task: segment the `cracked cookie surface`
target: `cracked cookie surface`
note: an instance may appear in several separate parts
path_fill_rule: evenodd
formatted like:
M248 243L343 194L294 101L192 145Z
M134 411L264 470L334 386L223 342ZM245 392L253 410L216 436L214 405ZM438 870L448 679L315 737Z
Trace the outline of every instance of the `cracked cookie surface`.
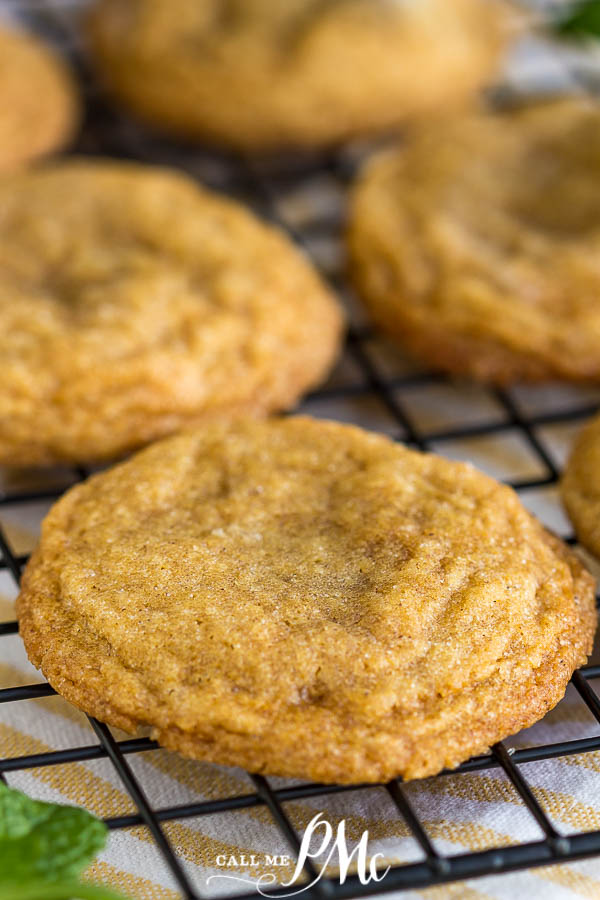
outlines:
M193 139L207 140L244 151L272 151L280 148L317 147L397 126L410 117L471 102L480 88L493 77L509 28L507 9L500 0L403 0L206 0L201 5L194 0L103 0L93 9L89 27L91 48L100 73L110 91L141 118L168 131Z
M352 275L373 319L415 355L438 368L492 382L560 379L600 381L600 111L595 103L573 98L510 114L472 116L439 126L432 124L415 130L405 145L381 155L368 165L354 188L349 233Z
M571 551L527 513L513 491L466 465L407 450L387 439L351 426L295 417L258 422L248 420L186 432L151 446L128 461L70 490L53 508L44 523L41 543L27 567L17 605L20 629L29 657L61 694L91 714L129 731L148 724L160 743L192 757L274 774L345 783L429 775L459 762L533 722L559 701L572 672L589 654L596 621L592 579Z
M69 161L0 180L0 363L4 385L0 399L0 463L21 465L110 458L188 424L243 413L261 415L293 406L302 393L326 375L338 350L343 320L336 302L309 264L280 231L261 222L236 203L209 192L182 173L130 163Z

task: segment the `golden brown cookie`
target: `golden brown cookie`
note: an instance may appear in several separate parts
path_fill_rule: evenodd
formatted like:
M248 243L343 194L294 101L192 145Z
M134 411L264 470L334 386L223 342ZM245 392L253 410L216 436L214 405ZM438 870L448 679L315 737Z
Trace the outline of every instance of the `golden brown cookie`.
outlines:
M459 762L542 717L561 698L574 668L586 661L596 624L592 579L571 551L526 512L514 492L467 465L407 450L384 437L353 427L301 417L211 426L172 437L70 490L53 508L44 523L41 544L26 569L18 605L20 629L29 657L60 693L86 711L128 731L147 724L162 744L192 757L274 774L346 783L428 775Z
M507 9L501 0L309 0L131 0L99 0L92 14L89 29L92 54L107 88L139 117L162 129L187 138L211 141L243 151L266 151L286 147L316 147L397 126L411 116L458 105L472 99L494 73L510 27Z
M339 347L342 319L337 304L306 260L278 230L262 223L236 203L216 195L175 171L127 163L73 161L0 180L0 365L3 385L0 394L0 462L20 465L109 458L188 424L245 413L257 415L293 406L302 393L326 375Z
M79 100L72 76L65 63L35 37L1 26L0 31L0 172L12 169L35 158L61 148L72 136L79 121Z
M571 99L512 114L475 116L438 126L424 125L402 146L371 161L355 187L350 218L349 241L353 277L375 321L417 355L440 369L502 383L520 379L600 380L600 107L590 101Z
M562 497L580 542L595 555L600 557L600 416L596 416L586 424L577 437L566 466L561 483Z

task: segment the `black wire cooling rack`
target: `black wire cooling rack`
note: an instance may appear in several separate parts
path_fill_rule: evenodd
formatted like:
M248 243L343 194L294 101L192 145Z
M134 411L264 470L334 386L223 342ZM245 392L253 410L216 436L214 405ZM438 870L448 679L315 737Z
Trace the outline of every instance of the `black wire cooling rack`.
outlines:
M180 147L138 130L102 101L88 75L73 28L73 12L81 2L9 3L4 5L69 53L77 65L88 101L86 122L76 151L179 165L216 187L250 203L257 212L279 223L308 253L344 298L348 290L339 275L330 273L314 249L319 241L335 239L341 224L340 215L327 209L297 229L282 212L282 197L323 175L344 190L352 176L360 152L347 151L324 158L247 163ZM439 853L399 779L383 786L422 852L423 860L394 865L381 883L365 885L353 874L343 883L326 876L304 892L310 898L348 898L427 887L481 876L600 856L600 830L564 835L550 821L523 773L522 764L600 751L600 728L598 735L511 750L499 742L488 755L471 758L452 773L456 775L491 769L502 769L516 791L522 805L544 834L543 839L477 852L446 855ZM123 829L145 824L185 900L200 898L163 830L162 822L227 813L263 805L296 858L302 839L283 808L284 802L354 791L357 787L308 783L276 789L261 775L249 775L255 790L219 799L156 808L150 803L127 758L132 754L151 753L159 746L148 738L117 740L106 725L90 717L98 743L0 760L0 779L14 771L108 758L138 812L105 819L109 829ZM430 430L418 426L405 399L410 388L445 382L440 374L419 371L390 377L374 361L368 347L372 336L368 326L355 322L350 328L345 353L360 376L357 383L331 387L310 395L309 403L358 395L377 399L386 410L397 437L422 451L448 441L519 432L540 467L538 477L509 482L519 492L556 485L560 473L539 431L542 426L577 422L597 411L598 403L577 402L557 410L526 416L510 390L491 388L487 391L501 412L501 418L477 423L455 421L450 428ZM88 475L86 468L77 467L65 476L65 483L59 487L0 492L0 508L58 498L65 489ZM600 666L586 666L574 674L571 682L596 722L600 724L600 700L590 681L600 677ZM55 693L50 685L42 682L0 689L0 703L47 697ZM17 554L0 526L0 565L17 584L27 557ZM17 621L0 623L0 659L2 637L18 633ZM310 859L304 869L310 883L317 873ZM296 887L276 888L278 894L295 892ZM256 892L236 895L244 900L256 897Z

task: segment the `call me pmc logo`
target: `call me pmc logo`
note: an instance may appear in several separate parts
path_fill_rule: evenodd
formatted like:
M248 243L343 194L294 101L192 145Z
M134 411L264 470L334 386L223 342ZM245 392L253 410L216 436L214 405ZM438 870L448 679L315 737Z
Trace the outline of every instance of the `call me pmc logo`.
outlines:
M346 824L344 818L339 822L335 839L331 824L323 816L321 812L313 817L304 833L294 873L288 882L283 882L279 886L287 888L298 883L307 861L323 857L325 860L318 875L308 884L295 891L280 895L272 893L266 894L263 889L276 883L278 877L273 873L264 873L255 882L242 877L226 874L210 875L206 883L218 878L226 878L255 886L259 894L268 897L290 897L308 890L322 878L333 857L337 857L340 884L345 884L351 864L355 862L358 878L364 886L372 881L379 882L389 873L390 865L381 873L377 873L377 859L383 859L383 854L378 853L368 859L369 832L365 830L353 850L349 851L346 835ZM233 857L217 859L217 865L239 864L252 866L260 864L255 854L237 860ZM267 856L263 862L273 865L287 865L290 859L285 856ZM311 849L311 844L319 829L323 830L319 846Z

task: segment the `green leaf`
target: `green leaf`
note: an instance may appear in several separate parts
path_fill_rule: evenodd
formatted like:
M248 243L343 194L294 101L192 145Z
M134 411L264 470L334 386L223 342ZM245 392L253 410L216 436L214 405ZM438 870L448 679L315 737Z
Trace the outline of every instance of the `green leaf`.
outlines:
M54 880L75 878L104 846L107 835L107 829L103 822L83 809L35 801L20 792L0 784L0 882L20 882L24 880Z
M36 801L0 782L0 900L114 900L121 896L100 885L77 881L78 876L105 844L107 836L107 828L101 820L82 808Z
M564 36L577 38L594 37L600 37L600 0L581 0L564 18L560 18L554 25L555 31Z

